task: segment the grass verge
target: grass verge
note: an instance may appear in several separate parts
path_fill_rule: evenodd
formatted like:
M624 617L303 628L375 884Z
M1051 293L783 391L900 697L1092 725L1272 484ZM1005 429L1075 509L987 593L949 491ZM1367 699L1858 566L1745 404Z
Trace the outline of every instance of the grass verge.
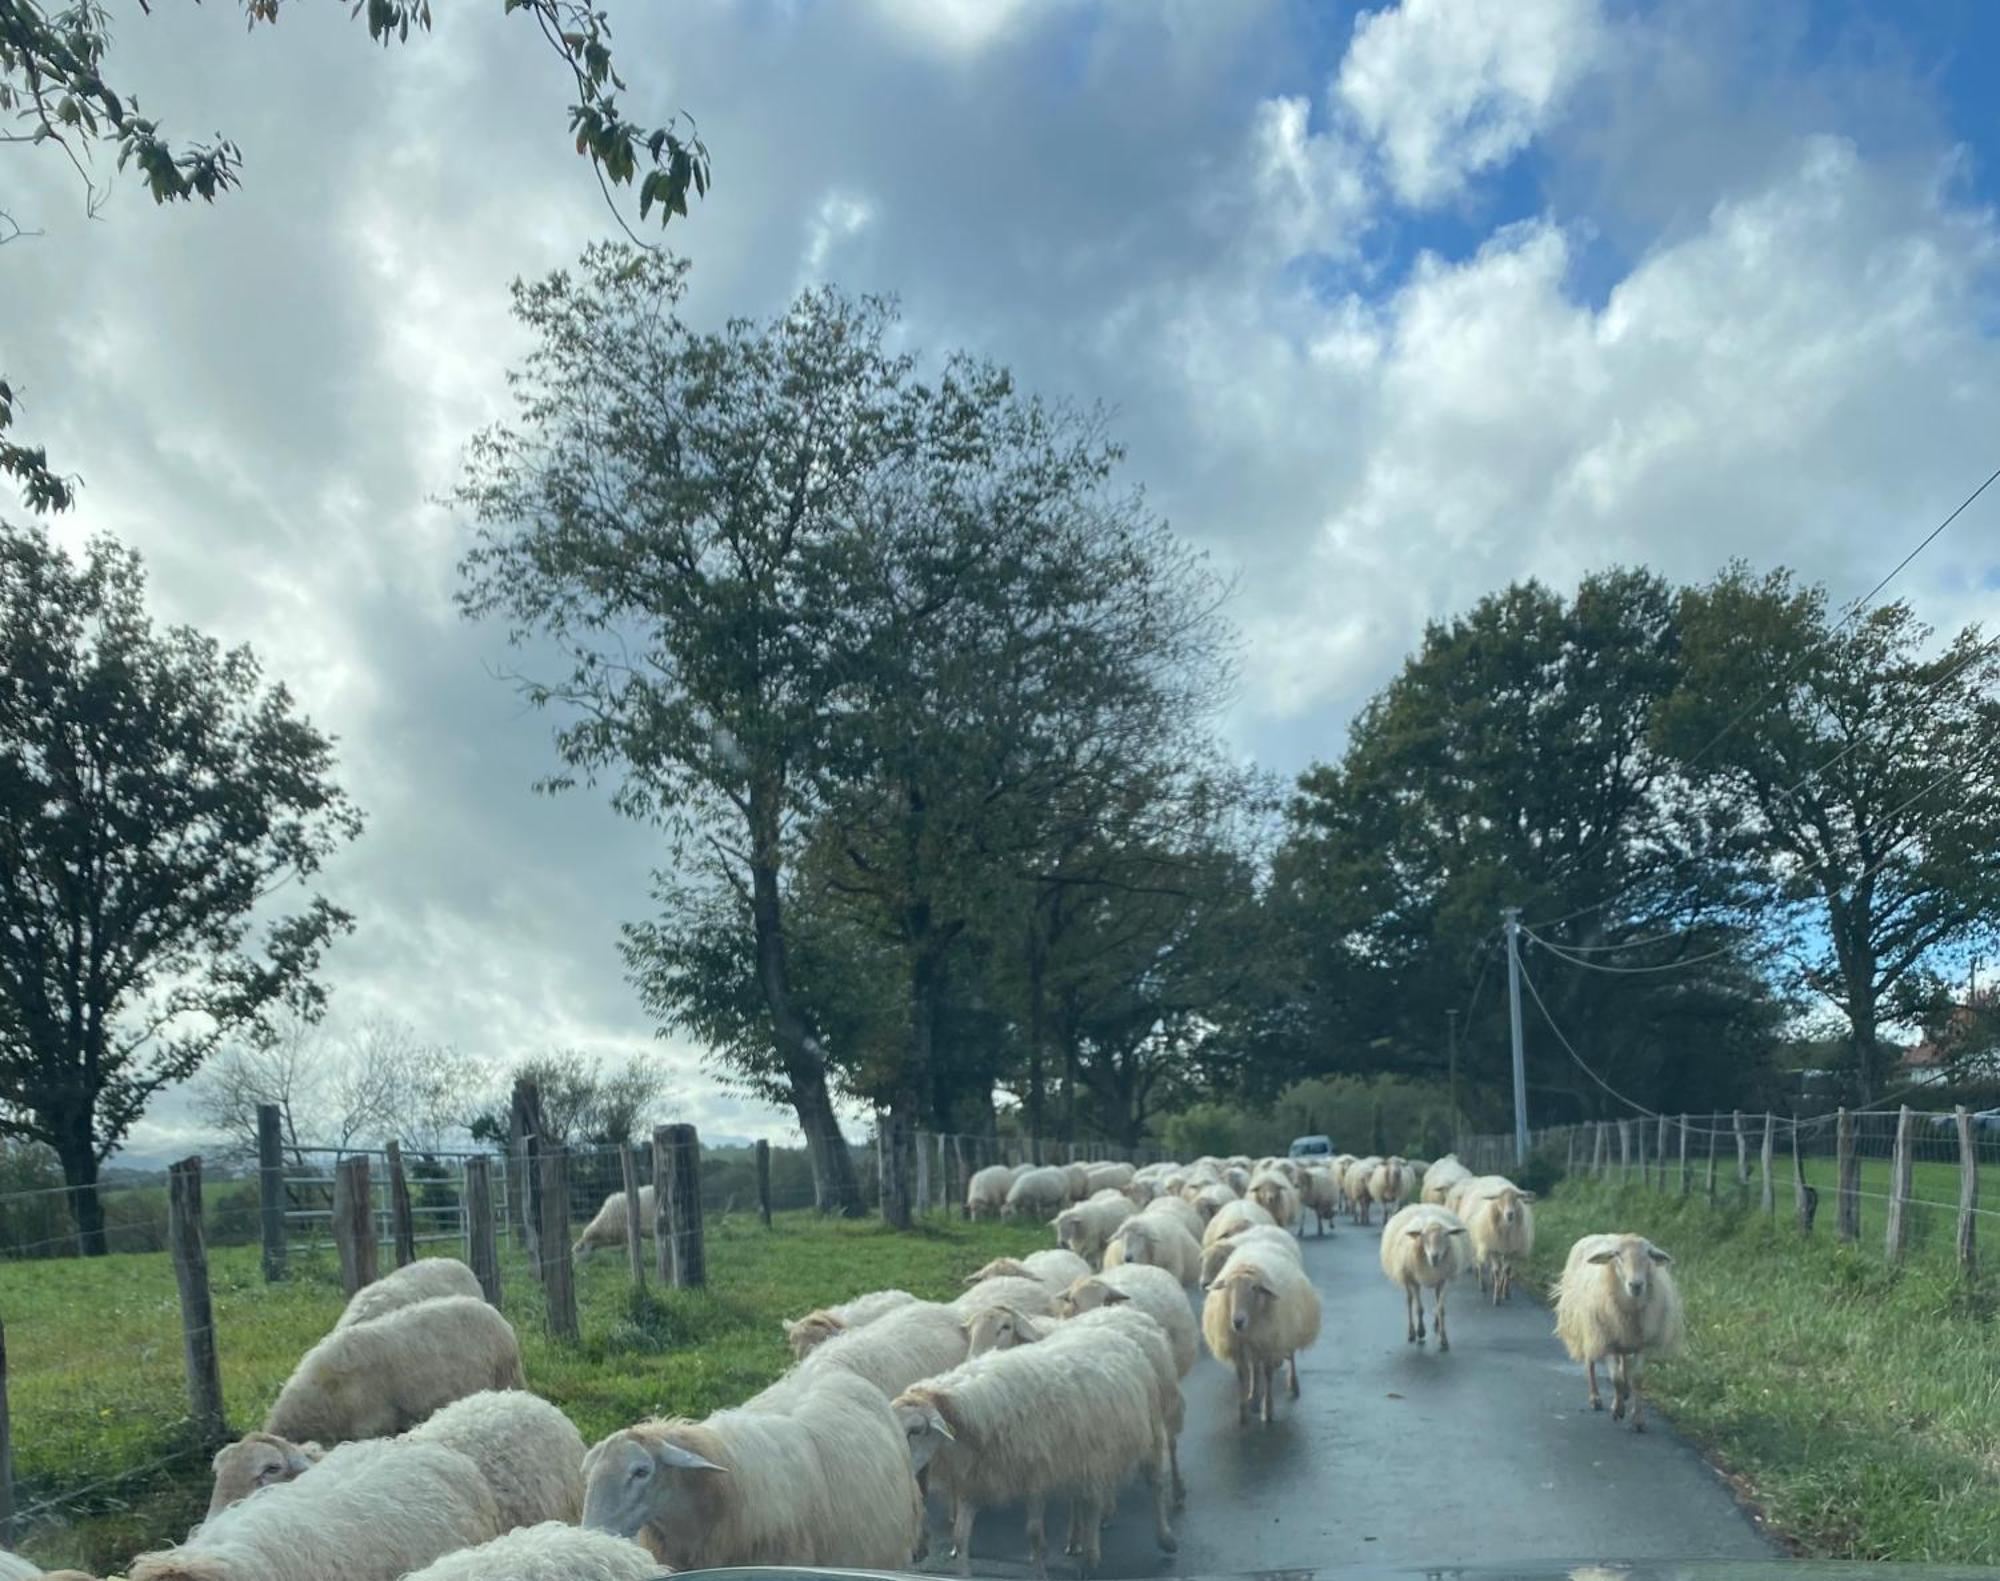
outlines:
M1802 1239L1787 1215L1658 1194L1645 1188L1571 1181L1538 1203L1536 1277L1546 1285L1578 1235L1605 1230L1641 1232L1672 1253L1689 1314L1686 1354L1647 1369L1647 1393L1743 1487L1802 1554L1827 1558L2000 1565L2000 1290L1993 1280L1965 1281L1941 1259L1919 1258L1897 1271L1875 1252L1837 1244L1825 1210L1813 1239Z
M778 1215L767 1232L750 1216L725 1216L708 1224L709 1289L697 1292L650 1289L635 1300L621 1254L603 1252L577 1272L582 1344L559 1346L546 1336L540 1291L517 1254L505 1261L503 1309L520 1333L529 1385L568 1412L589 1442L652 1413L702 1415L755 1393L789 1364L780 1322L804 1310L884 1287L934 1298L957 1294L964 1274L991 1258L1047 1245L1047 1227L934 1220L910 1234L895 1234L873 1221L843 1222L797 1213ZM125 1254L99 1259L9 1263L0 1290L0 1318L6 1322L17 1506L30 1514L21 1548L45 1567L73 1566L101 1576L120 1569L134 1553L181 1538L207 1506L207 1461L188 1433L178 1310L171 1265L162 1254ZM343 1304L332 1256L294 1256L290 1279L265 1285L254 1248L221 1248L211 1253L211 1282L228 1418L238 1431L256 1425L301 1353L329 1329Z

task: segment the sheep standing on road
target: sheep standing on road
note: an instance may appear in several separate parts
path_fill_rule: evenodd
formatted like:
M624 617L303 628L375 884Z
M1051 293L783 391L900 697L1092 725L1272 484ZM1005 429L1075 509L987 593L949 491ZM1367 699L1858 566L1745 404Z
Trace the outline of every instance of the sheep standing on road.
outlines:
M1573 1360L1586 1366L1591 1409L1603 1410L1596 1369L1600 1359L1611 1358L1615 1394L1614 1419L1623 1418L1629 1404L1634 1431L1644 1431L1640 1380L1645 1354L1672 1354L1680 1348L1684 1334L1684 1306L1669 1266L1674 1259L1643 1236L1628 1233L1585 1235L1573 1245L1553 1294L1556 1302L1556 1332Z
M1178 1224L1194 1239L1199 1242L1207 1221L1203 1214L1193 1205L1176 1193L1157 1197L1142 1210L1144 1214L1168 1219Z
M597 1250L624 1245L626 1241L628 1207L626 1195L622 1190L608 1195L591 1221L584 1227L572 1249L575 1260L580 1263L587 1260ZM651 1184L639 1188L640 1231L643 1238L653 1236L656 1223L656 1191Z
M1303 1268L1302 1256L1297 1240L1287 1232L1274 1226L1253 1225L1232 1236L1216 1242L1202 1251L1199 1285L1205 1291L1214 1280L1228 1260L1237 1250L1249 1246L1269 1249L1280 1255L1288 1255Z
M1366 1227L1371 1221L1372 1181L1375 1170L1382 1160L1378 1155L1356 1159L1348 1168L1343 1178L1343 1188L1354 1222Z
M481 1545L449 1555L409 1577L407 1581L658 1581L661 1564L640 1545L606 1533L559 1522L547 1522L520 1529Z
M1336 1220L1342 1200L1339 1182L1333 1170L1326 1167L1311 1167L1304 1171L1304 1183L1301 1189L1302 1210L1311 1212L1315 1217L1318 1236L1323 1238L1327 1233L1329 1221Z
M825 1341L855 1328L862 1327L899 1308L913 1304L917 1298L901 1289L868 1293L840 1305L817 1309L783 1325L788 1344L795 1358L801 1360Z
M1247 1198L1261 1206L1278 1226L1289 1229L1297 1226L1301 1210L1300 1193L1286 1173L1274 1168L1254 1174L1249 1183Z
M1426 1334L1421 1292L1427 1287L1435 1290L1435 1329L1440 1353L1450 1349L1446 1325L1446 1300L1449 1284L1467 1268L1470 1254L1465 1245L1466 1227L1457 1217L1444 1208L1418 1203L1400 1209L1384 1226L1379 1256L1384 1275L1404 1292L1406 1303L1406 1341L1421 1344Z
M591 1449L585 1459L584 1526L634 1540L677 1570L729 1566L784 1565L906 1570L921 1537L922 1506L897 1422L882 1394L856 1377L828 1369L811 1379L782 1410L747 1407L717 1412L702 1422L656 1419L614 1434Z
M1239 1388L1239 1423L1248 1423L1252 1409L1260 1407L1264 1422L1273 1421L1276 1370L1289 1362L1291 1397L1296 1400L1300 1392L1295 1354L1317 1340L1321 1322L1320 1298L1297 1261L1254 1246L1245 1246L1232 1255L1209 1286L1202 1313L1202 1332L1212 1356L1236 1371Z
M979 1168L968 1180L966 1190L966 1217L970 1219L998 1219L1006 1207L1008 1194L1019 1171L1015 1167L1002 1164Z
M1060 1212L1053 1223L1058 1244L1083 1258L1094 1267L1099 1265L1112 1236L1136 1211L1130 1201L1120 1193L1113 1191L1106 1196L1078 1203Z
M1382 1207L1385 1219L1399 1209L1415 1189L1416 1179L1414 1170L1405 1159L1393 1155L1379 1161L1369 1179L1369 1194L1373 1201Z
M355 1292L335 1324L336 1329L373 1320L387 1313L426 1300L458 1296L481 1297L483 1292L476 1276L466 1263L450 1257L424 1258L397 1269Z
M1165 1270L1184 1286L1195 1286L1200 1275L1201 1246L1178 1220L1143 1211L1126 1220L1116 1232L1106 1250L1103 1261L1106 1271L1125 1265L1146 1265Z
M1231 1202L1220 1208L1208 1222L1201 1236L1204 1249L1231 1238L1251 1226L1275 1226L1275 1220L1263 1207L1254 1202L1245 1200Z
M965 1357L965 1312L951 1304L916 1302L896 1309L863 1327L850 1330L820 1345L792 1372L765 1391L766 1397L793 1396L825 1372L838 1371L861 1377L887 1400L915 1381L956 1366ZM1020 1281L1036 1290L1032 1281Z
M1058 1316L1071 1317L1109 1305L1129 1303L1152 1318L1166 1335L1172 1351L1177 1377L1186 1376L1198 1354L1198 1331L1186 1294L1179 1280L1163 1269L1129 1263L1077 1281L1057 1302Z
M1201 1217L1205 1225L1211 1222L1217 1213L1238 1200L1238 1195L1231 1187L1218 1181L1190 1188L1192 1195L1183 1194L1185 1198Z
M1091 1271L1086 1261L1067 1249L1058 1247L1033 1252L1022 1258L996 1258L965 1279L967 1287L977 1287L983 1282L1002 1277L1033 1279L1045 1286L1052 1293L1059 1292Z
M1532 1252L1534 1241L1533 1195L1502 1179L1496 1186L1470 1188L1461 1196L1459 1214L1467 1227L1472 1259L1482 1289L1490 1288L1494 1305L1509 1299L1515 1266Z
M1473 1177L1471 1171L1453 1154L1447 1154L1430 1165L1424 1177L1421 1194L1422 1202L1448 1207L1447 1195L1454 1186Z
M330 1333L303 1356L265 1418L263 1431L297 1442L316 1441L326 1444L386 1436L411 1427L452 1401L486 1389L525 1389L517 1338L509 1322L480 1298L454 1297L420 1302Z

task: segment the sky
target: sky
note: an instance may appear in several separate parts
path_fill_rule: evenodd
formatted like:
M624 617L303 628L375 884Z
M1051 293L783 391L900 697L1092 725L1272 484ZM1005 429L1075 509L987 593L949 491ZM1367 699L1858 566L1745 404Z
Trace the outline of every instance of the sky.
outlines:
M1153 505L1235 579L1244 674L1224 727L1235 751L1287 774L1341 751L1347 722L1433 621L1530 574L1560 586L1621 561L1696 580L1734 558L1793 567L1843 601L1865 591L2000 463L1999 7L1976 0L1412 0L1368 6L1276 0L685 0L671 6L609 1L628 109L642 121L689 111L713 154L714 190L665 239L691 260L690 321L769 315L819 280L899 299L902 343L932 361L961 346L1001 360L1044 395L1105 404ZM644 916L664 841L587 790L538 798L552 724L513 697L502 631L462 620L451 600L470 525L442 504L471 433L507 413L505 372L526 346L506 307L508 281L561 267L612 227L588 168L568 145L562 70L526 22L489 0L438 7L435 32L384 51L341 6L295 6L251 33L234 7L114 7L113 80L180 137L222 131L242 147L244 187L212 205L158 210L128 181L88 220L74 174L45 151L8 150L0 206L36 233L0 248L0 346L27 436L85 481L63 539L109 530L143 552L158 614L249 645L339 743L340 775L369 822L323 883L361 922L327 964L336 1019L388 1015L501 1066L554 1045L672 1062L676 1112L712 1135L785 1137L790 1117L723 1091L685 1040L656 1040L615 955L618 923ZM2000 620L2000 485L1892 584L1939 627ZM176 1094L134 1131L135 1154L178 1147L193 1124Z

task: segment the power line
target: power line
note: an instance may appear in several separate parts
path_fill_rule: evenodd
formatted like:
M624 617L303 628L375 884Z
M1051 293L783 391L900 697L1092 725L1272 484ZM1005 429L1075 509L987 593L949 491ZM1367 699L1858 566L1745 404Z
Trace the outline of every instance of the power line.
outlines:
M1524 925L1520 931L1552 954L1578 968L1604 973L1624 975L1642 975L1679 970L1734 953L1734 946L1725 946L1694 956L1672 962L1646 966L1628 967L1596 963L1573 956L1559 946L1552 943Z
M1524 963L1520 968L1520 978L1528 989L1544 1021L1573 1062L1603 1090L1628 1107L1649 1118L1659 1119L1661 1115L1624 1095L1601 1076L1583 1059L1555 1022Z

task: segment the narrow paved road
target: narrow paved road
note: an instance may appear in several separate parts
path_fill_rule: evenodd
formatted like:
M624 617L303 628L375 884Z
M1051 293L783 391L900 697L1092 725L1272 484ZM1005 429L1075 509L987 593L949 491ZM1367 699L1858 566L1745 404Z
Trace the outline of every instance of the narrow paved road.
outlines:
M1144 1489L1129 1490L1103 1540L1105 1577L1237 1574L1360 1564L1415 1567L1472 1563L1774 1557L1776 1550L1735 1503L1725 1482L1654 1412L1644 1436L1587 1409L1583 1378L1554 1341L1548 1310L1522 1292L1499 1310L1482 1303L1469 1280L1455 1290L1448 1314L1453 1350L1405 1345L1402 1298L1383 1280L1377 1260L1379 1230L1343 1225L1325 1241L1307 1237L1304 1259L1325 1304L1321 1339L1301 1361L1302 1401L1280 1398L1276 1423L1237 1426L1233 1376L1204 1355L1183 1383L1189 1415L1180 1450L1190 1498L1177 1523L1179 1554L1161 1556L1153 1545ZM1019 1509L982 1513L973 1541L974 1574L1022 1574L1026 1556ZM1059 1549L1066 1511L1051 1506L1051 1546ZM1069 1575L1074 1564L1055 1553L1051 1572ZM926 1568L950 1569L940 1543ZM943 1534L949 1522L933 1508L932 1533Z

